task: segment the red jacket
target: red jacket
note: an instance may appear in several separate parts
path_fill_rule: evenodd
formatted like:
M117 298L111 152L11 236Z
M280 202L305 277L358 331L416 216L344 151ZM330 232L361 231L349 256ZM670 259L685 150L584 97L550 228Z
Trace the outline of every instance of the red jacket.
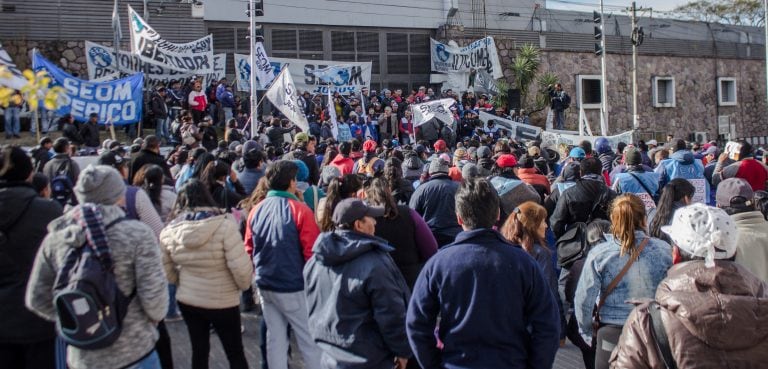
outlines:
M546 194L550 193L550 185L549 181L545 175L539 174L536 168L519 168L517 174L518 178L524 182L530 185L542 185L546 190Z
M342 156L343 155L339 154L332 160L331 165L336 167L340 171L342 176L348 174L352 173L354 165L354 160L350 158Z

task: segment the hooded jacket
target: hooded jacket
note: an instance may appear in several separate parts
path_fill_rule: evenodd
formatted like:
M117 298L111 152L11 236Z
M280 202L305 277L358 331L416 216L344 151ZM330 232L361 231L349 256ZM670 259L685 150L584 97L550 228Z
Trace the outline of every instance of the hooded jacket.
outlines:
M337 156L331 161L331 165L336 167L340 171L342 176L352 173L355 162L354 160L348 157L344 157L342 154L337 154Z
M703 261L692 261L676 265L669 270L667 278L662 281L656 293L656 300L661 307L660 313L670 344L670 348L678 368L758 368L768 363L768 286L737 263L717 259L715 268L706 268ZM629 368L638 369L647 368L661 369L666 368L657 349L648 310L648 303L644 303L635 308L627 319L621 338L611 357L611 368Z
M388 369L392 368L394 357L408 357L412 356L405 332L405 317L409 296L408 289L403 278L388 253L393 250L384 239L352 231L323 232L312 247L313 255L304 268L310 332L323 354L321 365L325 368L375 368Z
M662 188L673 179L680 178L686 179L697 188L693 201L695 202L708 203L710 189L709 184L704 177L704 167L701 160L695 159L693 153L687 150L679 150L670 155L670 158L661 161L654 171L660 175L659 188ZM703 189L704 191L698 190Z
M177 285L176 299L184 304L207 309L223 309L238 306L240 302L240 291L249 288L253 269L250 259L243 248L238 225L231 214L217 215L219 211L212 209L194 209L195 211L184 215L167 226L160 235L160 241L163 252L163 263L169 283Z
M4 235L0 240L0 312L0 343L28 343L48 340L55 337L54 325L38 317L24 306L24 296L31 269L39 247L47 232L48 223L62 214L62 208L58 203L39 197L31 185L24 183L2 183L0 187L0 220L0 230Z
M768 282L768 223L760 211L753 211L749 212L741 213L731 215L739 232L737 244L738 248L735 261L743 266L764 282Z
M134 220L123 220L119 224L106 230L113 262L116 283L123 294L128 295L135 291L135 295L128 306L128 311L122 323L122 331L117 341L107 348L95 350L83 350L70 345L67 349L67 359L69 367L74 369L99 368L123 368L143 358L152 351L159 336L155 323L164 318L168 307L168 296L167 281L163 269L160 250L155 233L144 223ZM56 317L53 302L53 288L57 272L64 264L69 248L82 246L85 241L85 233L70 211L50 223L48 227L49 232L41 246L32 271L25 299L27 307L43 318L54 321ZM123 210L113 205L100 205L105 225L125 216Z
M584 178L577 180L576 185L562 192L550 219L550 223L555 236L559 238L566 231L568 226L578 222L585 222L590 219L590 213L593 219L608 219L608 211L610 204L616 196L615 192L607 187L600 175L599 179L592 179ZM594 214L591 214L593 205L600 199L603 195L600 205L598 205Z
M451 179L447 174L437 173L432 176L430 180L416 188L410 200L409 207L417 211L424 219L429 226L433 233L449 237L455 237L461 230L456 218L455 203L455 197L459 184Z

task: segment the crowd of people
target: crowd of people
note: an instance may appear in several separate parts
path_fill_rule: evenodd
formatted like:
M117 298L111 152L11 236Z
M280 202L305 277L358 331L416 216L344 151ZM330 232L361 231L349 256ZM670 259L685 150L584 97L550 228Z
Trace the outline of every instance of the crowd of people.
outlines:
M157 90L159 113L158 131L128 146L111 140L100 141L96 117L93 142L75 141L72 118L62 119L64 137L43 140L30 152L8 144L0 151L0 276L0 292L5 298L0 310L0 361L12 368L50 368L66 364L72 368L173 368L171 341L165 324L184 319L191 343L193 368L208 368L211 332L219 337L231 368L249 368L242 339L241 312L260 306L262 368L287 368L292 337L307 368L550 368L567 338L581 350L585 368L757 367L768 360L768 175L767 158L745 141L700 145L669 137L665 145L652 141L612 145L605 137L571 146L542 147L540 141L515 142L504 129L478 121L480 110L522 121L527 117L495 110L484 95L440 93L456 99L454 125L433 121L414 127L408 105L437 98L431 89L416 89L406 96L400 91L364 91L358 97L333 97L340 130L335 138L329 131L327 104L305 93L309 131L276 116L258 127L258 137L250 138L237 109L222 103L225 131L220 140L211 113L209 96L198 82L188 93L186 108L163 105L179 86ZM82 341L100 327L82 324L97 302L66 298L74 291L88 297L88 290L77 282L97 267L74 260L108 261L111 286L105 305L118 308L117 336ZM97 162L82 169L73 157L76 145L99 154ZM165 144L173 149L162 156Z

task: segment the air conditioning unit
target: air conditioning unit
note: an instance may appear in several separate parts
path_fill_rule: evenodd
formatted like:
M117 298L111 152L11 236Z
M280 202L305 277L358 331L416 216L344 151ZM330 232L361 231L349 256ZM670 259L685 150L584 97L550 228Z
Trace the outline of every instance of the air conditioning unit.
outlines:
M201 1L196 1L192 3L191 8L191 17L194 18L204 18L204 5Z
M694 132L693 142L701 144L709 142L708 141L708 132Z
M730 133L730 116L726 115L722 115L724 116L718 116L718 134L726 134Z

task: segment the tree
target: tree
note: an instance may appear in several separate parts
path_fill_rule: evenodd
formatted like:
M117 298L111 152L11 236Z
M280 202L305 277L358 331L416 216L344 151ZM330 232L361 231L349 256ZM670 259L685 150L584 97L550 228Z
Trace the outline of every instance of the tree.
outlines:
M698 0L679 6L672 11L683 17L699 21L720 23L733 25L756 26L762 26L765 20L762 1L756 0Z
M541 111L549 106L550 100L547 88L548 86L559 82L559 78L553 73L548 72L539 74L540 58L541 54L540 49L535 46L530 44L526 44L521 47L510 66L514 79L514 87L520 90L521 103L521 107L531 114ZM506 80L501 79L496 82L499 93L494 99L494 105L498 107L506 104L507 99L506 92L510 85ZM529 97L532 85L536 81L537 93L532 100Z
M38 107L41 101L46 109L53 110L60 106L64 97L64 89L59 86L50 87L51 79L45 71L39 71L36 73L30 70L24 70L22 76L26 79L25 84L18 92L10 87L0 84L0 107L7 107L10 103L12 99L23 97L34 117L34 124L38 125L37 116ZM0 65L0 80L7 80L14 77L7 67ZM40 127L36 130L38 141L40 138Z

